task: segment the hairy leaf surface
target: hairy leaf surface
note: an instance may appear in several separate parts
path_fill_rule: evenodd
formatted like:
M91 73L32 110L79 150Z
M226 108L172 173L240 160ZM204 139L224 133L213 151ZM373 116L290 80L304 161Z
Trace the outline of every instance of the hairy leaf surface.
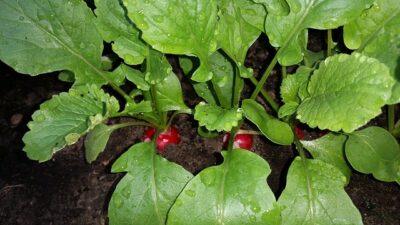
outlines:
M96 160L100 153L103 152L106 147L108 141L112 132L115 130L112 126L108 126L102 123L97 125L88 133L88 134L85 139L84 145L85 147L85 157L87 162L90 163Z
M117 113L119 109L119 104L117 100L106 93L102 90L93 85L83 89L76 90L72 89L67 93L62 93L55 96L41 105L39 110L34 113L32 117L33 121L28 123L29 131L24 135L23 140L25 144L24 150L30 159L42 162L49 160L53 154L68 145L74 144L84 134L109 117Z
M243 79L236 79L234 66L223 54L219 52L215 52L211 57L211 68L214 75L211 81L212 88L210 88L208 83L197 83L193 85L198 95L207 101L207 103L213 104L217 104L224 108L229 109L238 105L239 101L240 94L243 88L244 84ZM237 92L236 99L233 99L234 92ZM238 88L236 91L235 86L235 82L238 82L237 86Z
M306 225L363 225L361 216L344 189L346 183L346 179L343 175L337 168L319 160L302 159L297 157L292 164L289 169L287 177L287 184L278 201L279 205L285 209L282 212L282 225L297 225L301 224Z
M318 139L310 141L301 141L304 147L310 152L314 159L317 159L324 162L332 165L339 169L347 179L348 182L351 175L351 171L345 159L344 154L344 149L347 138L345 135L336 134L330 133Z
M244 67L245 60L248 49L260 35L262 30L261 30L256 27L261 27L264 23L266 12L263 7L248 0L222 0L218 3L221 11L218 23L220 31L217 36L219 44L222 48L236 63L239 69L241 76L246 77L253 76L252 72ZM248 21L247 18L254 14L257 15L256 20Z
M34 0L0 0L0 59L12 67L18 72L33 75L63 70L67 70L72 71L75 75L76 85L84 85L88 83L103 84L112 79L101 71L101 58L103 47L103 42L94 24L94 17L92 12L86 5L84 1L79 0L61 1Z
M390 104L394 104L400 102L400 3L396 0L376 0L373 6L367 10L358 18L344 27L344 38L346 46L352 49L356 49L366 55L376 58L390 68L391 74L397 80L396 84L393 88L393 93L392 97L389 101Z
M142 38L155 49L164 53L194 55L200 58L201 65L193 75L192 79L199 82L203 82L212 79L212 74L207 57L217 50L217 43L215 35L217 28L217 1L213 0L193 0L189 1L183 0L149 0L145 1L127 0L123 0L124 4L127 8L129 18L131 18L139 29L143 32Z
M110 225L164 225L166 221L168 212L175 200L189 180L194 176L190 173L180 166L174 163L168 161L155 153L155 147L153 143L141 143L133 146L116 161L112 168L112 172L128 172L118 184L113 194L109 204L109 213Z
M271 172L267 162L257 155L248 151L239 149L228 152L223 152L224 158L223 164L205 169L189 182L172 207L168 216L167 225L185 225L189 224L194 225L216 224L235 225L239 224L246 225L279 225L280 213L274 209L275 198L272 192L266 183L267 177Z
M95 12L97 17L95 23L101 35L106 42L112 43L112 50L120 56L127 64L132 65L141 64L147 55L148 47L139 37L139 32L132 22L127 18L126 11L120 0L95 0L96 9Z
M290 7L290 13L285 16L271 14L266 18L265 29L271 43L275 47L280 47L282 48L278 56L279 63L282 65L288 66L296 64L302 61L303 57L302 50L306 44L304 41L304 36L307 35L307 28L322 29L331 29L336 28L345 24L360 16L363 10L367 8L374 0L359 0L355 1L341 0L286 0Z
M379 180L389 182L396 181L400 183L400 148L395 138L385 129L378 127L369 127L363 130L354 132L349 135L349 139L346 144L346 156L351 165L358 171L368 174L373 174L374 177Z
M225 109L218 106L201 102L196 106L195 111L194 118L199 122L199 126L205 126L208 130L213 131L215 130L219 132L224 131L230 131L233 127L237 126L239 122L242 118L242 114L241 110L237 108Z
M391 95L391 90L394 84L394 80L390 75L388 68L377 60L357 53L350 55L341 54L330 57L320 64L319 69L315 71L308 85L308 90L309 96L302 101L297 112L297 118L311 127L319 127L321 130L328 129L332 131L338 131L342 130L349 133L362 126L381 113L381 107L384 106Z

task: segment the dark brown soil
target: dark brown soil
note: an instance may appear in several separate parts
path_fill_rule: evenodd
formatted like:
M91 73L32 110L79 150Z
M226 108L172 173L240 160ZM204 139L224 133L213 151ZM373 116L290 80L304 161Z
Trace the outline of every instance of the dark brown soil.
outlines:
M33 111L37 109L40 103L59 92L68 90L68 85L57 80L55 74L41 76L33 78L28 76L17 74L5 65L0 65L0 72L0 225L99 225L106 224L107 204L114 187L121 175L111 174L110 169L112 162L130 146L139 141L143 132L143 128L126 128L113 133L106 150L97 161L90 165L84 162L84 158L82 140L75 145L59 152L51 161L41 164L29 160L22 151L23 145L21 138L27 129L26 125ZM370 176L354 173L350 183L346 190L362 214L366 225L400 225L400 187L394 184L376 181ZM183 136L181 145L168 147L163 156L170 160L178 163L190 171L196 173L209 166L218 164L221 159L219 152L221 148L221 138L209 139L202 138L197 135L196 124L190 116L184 115L176 118L173 122ZM267 182L278 196L285 185L286 172L291 161L296 155L290 147L283 147L272 144L262 137L256 137L253 151L260 155L268 161L272 169L272 173ZM249 59L247 64L253 67L257 73L263 70L266 61L270 59L269 50L255 45L249 53ZM278 76L272 76L269 81L268 91L276 95L276 86L279 82ZM185 100L190 103L197 102L190 97ZM185 85L185 91L191 88ZM122 118L118 120L127 120L127 118ZM248 94L246 89L244 95ZM119 121L109 121L114 123Z

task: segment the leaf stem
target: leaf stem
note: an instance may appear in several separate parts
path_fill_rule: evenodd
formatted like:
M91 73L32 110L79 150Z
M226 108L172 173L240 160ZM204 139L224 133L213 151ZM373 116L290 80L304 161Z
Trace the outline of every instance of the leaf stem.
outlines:
M260 89L262 90L260 91L262 95L271 107L275 112L278 112L279 108L279 106L272 98L264 89ZM249 78L252 83L257 86L258 83L255 77L251 77Z
M250 99L255 100L257 96L263 88L264 85L275 66L278 62L278 56L282 48L275 54L275 56L274 57L267 68L263 75L261 79L256 86L256 87L251 96Z
M282 72L282 77L285 78L287 77L287 67L286 66L282 66L281 68Z
M333 55L333 52L332 52L334 44L333 39L332 31L330 28L327 32L327 57L329 57Z
M263 135L261 132L252 130L245 130L239 129L241 130L238 130L236 134L242 134L257 135Z
M232 129L230 133L230 137L229 139L228 146L227 150L229 151L233 150L234 137L235 137L237 132L243 121L243 120L238 124L240 124L239 126Z
M131 126L142 126L153 127L155 126L151 124L146 122L125 122L127 123L118 124L110 126L113 129L118 129Z
M391 132L394 130L395 124L395 106L393 105L389 105L388 108L388 131Z

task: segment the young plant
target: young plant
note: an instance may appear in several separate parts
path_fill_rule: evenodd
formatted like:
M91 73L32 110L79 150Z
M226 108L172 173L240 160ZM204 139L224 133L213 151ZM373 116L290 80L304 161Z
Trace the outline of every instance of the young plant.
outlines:
M111 172L126 173L115 189L108 208L110 225L129 224L153 225L254 224L284 225L313 224L336 225L363 224L361 216L344 189L351 177L351 167L360 172L373 175L377 180L400 183L400 149L395 137L400 135L400 123L394 124L394 104L400 103L398 72L400 53L400 5L394 0L364 0L350 1L328 0L313 1L299 0L159 0L95 0L95 13L81 0L57 1L35 0L0 0L0 59L19 72L32 75L60 71L62 80L74 81L69 93L62 93L43 103L28 125L30 131L24 136L25 150L29 158L43 162L49 160L55 152L78 141L85 134L86 159L91 163L103 151L112 132L126 126L145 126L146 130L141 143L135 144L114 163ZM179 144L179 133L170 123L176 113L192 113L184 103L180 82L163 54L179 54L181 66L192 80L195 91L203 100L194 109L194 119L198 121L200 135L213 136L221 132L229 133L229 139L222 153L224 160L222 164L205 169L195 176L157 154L169 144ZM288 170L286 186L277 200L265 181L271 171L267 162L255 153L242 149L251 149L252 137L244 144L239 142L245 135L259 133L276 145L293 145L298 153ZM269 43L277 50L259 81L245 65L246 54L249 48L263 32L269 37ZM327 52L314 53L307 49L308 29L327 30ZM278 64L282 67L282 83L280 89L281 105L263 89L269 76ZM374 126L365 126L389 104L389 130ZM111 44L113 52L123 61L111 71L109 59L102 58L103 40ZM330 132L316 140L304 140L304 134L299 123ZM333 42L332 30L343 26L345 46L355 51L351 54ZM134 118L133 122L111 125L106 125L109 119L122 116ZM101 89L106 84L117 92L123 103ZM249 98L242 94L246 81L255 86ZM256 126L258 131L241 130L245 121ZM297 66L294 74L286 74L286 66ZM195 57L199 60L197 68L186 56ZM127 91L126 83L133 83L136 88Z

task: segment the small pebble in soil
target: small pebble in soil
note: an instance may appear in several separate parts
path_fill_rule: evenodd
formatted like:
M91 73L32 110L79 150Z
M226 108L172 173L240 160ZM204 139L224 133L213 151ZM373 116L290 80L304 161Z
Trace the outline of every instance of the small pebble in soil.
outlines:
M19 113L15 113L17 114L12 115L10 119L10 124L12 127L16 127L17 126L21 123L23 119L23 115Z

